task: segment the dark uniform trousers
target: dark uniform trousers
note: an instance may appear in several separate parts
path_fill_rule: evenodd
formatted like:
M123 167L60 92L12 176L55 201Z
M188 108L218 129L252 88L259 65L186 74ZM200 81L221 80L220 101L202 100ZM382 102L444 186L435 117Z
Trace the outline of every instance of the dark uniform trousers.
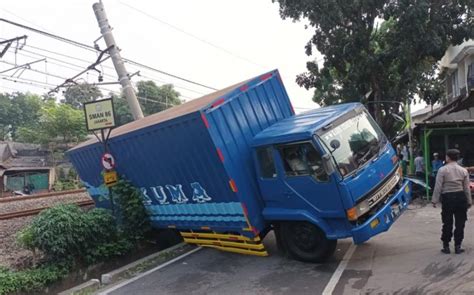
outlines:
M441 194L442 211L441 212L443 226L441 240L446 244L450 242L453 235L453 217L454 219L455 228L454 233L454 239L455 245L461 245L462 241L464 237L464 231L465 223L467 219L467 213L468 205L466 197L464 192L452 192L448 193Z

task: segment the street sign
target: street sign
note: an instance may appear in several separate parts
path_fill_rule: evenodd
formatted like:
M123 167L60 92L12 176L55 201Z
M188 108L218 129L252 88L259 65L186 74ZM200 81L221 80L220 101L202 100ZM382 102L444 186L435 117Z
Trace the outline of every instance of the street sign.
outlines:
M116 184L118 179L116 171L106 171L104 174L104 184L108 187L112 186Z
M104 129L111 128L115 127L115 123L114 108L112 98L106 99L89 102L84 104L84 111L86 119L86 125L88 130L91 131Z
M115 160L113 156L109 153L104 153L101 159L101 163L104 169L109 170L111 170L115 168Z

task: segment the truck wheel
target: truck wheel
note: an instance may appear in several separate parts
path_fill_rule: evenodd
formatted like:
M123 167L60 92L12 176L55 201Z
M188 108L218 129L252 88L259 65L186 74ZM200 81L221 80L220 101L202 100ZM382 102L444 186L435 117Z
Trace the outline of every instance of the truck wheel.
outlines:
M298 260L306 262L323 262L329 258L334 253L337 244L337 240L329 240L321 229L314 225L308 222L286 222L281 224L281 233L283 242L287 246L285 247L291 256Z

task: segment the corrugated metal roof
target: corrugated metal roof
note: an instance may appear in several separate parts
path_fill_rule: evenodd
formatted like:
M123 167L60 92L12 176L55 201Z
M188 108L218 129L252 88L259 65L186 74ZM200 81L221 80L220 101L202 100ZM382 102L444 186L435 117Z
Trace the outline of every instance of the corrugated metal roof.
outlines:
M338 105L330 106L313 110L290 117L280 121L256 135L253 141L253 145L257 146L283 142L289 142L308 138L317 130L321 128L358 106L362 107L362 104L358 103L347 103Z

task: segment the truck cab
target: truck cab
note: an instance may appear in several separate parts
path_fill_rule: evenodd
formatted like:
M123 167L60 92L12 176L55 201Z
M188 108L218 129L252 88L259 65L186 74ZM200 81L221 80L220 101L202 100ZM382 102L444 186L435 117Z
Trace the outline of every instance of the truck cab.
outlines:
M263 216L269 227L274 229L279 247L297 259L305 261L322 261L333 254L338 239L351 237L357 245L382 232L387 231L401 213L406 209L411 197L411 188L409 182L403 178L395 152L379 127L362 104L354 103L322 108L285 119L272 125L255 136L253 142L253 155L260 192L264 203Z

